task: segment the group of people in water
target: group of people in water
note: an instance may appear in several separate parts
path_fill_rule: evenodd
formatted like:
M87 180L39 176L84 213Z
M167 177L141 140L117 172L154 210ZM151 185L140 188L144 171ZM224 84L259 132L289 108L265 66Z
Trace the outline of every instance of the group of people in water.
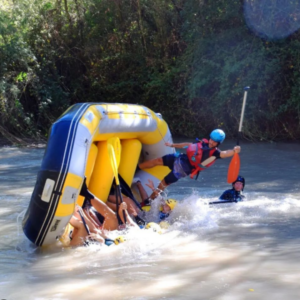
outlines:
M136 227L145 227L148 225L139 214L139 208L131 198L127 197L122 197L123 202L119 204L116 195L109 195L106 203L102 201L89 192L85 183L84 183L80 194L86 198L82 207L76 206L75 212L69 223L73 228L70 234L70 246L88 245L91 241L108 244L116 243L122 242L122 237L112 240L105 233L109 231L121 229L127 226ZM162 157L143 162L138 165L138 169L145 169L154 167L160 165L166 166L171 170L163 179L156 188L150 179L146 185L152 190L151 196L147 194L139 178L135 178L134 181L142 199L141 205L144 211L148 211L152 204L164 190L168 186L182 178L190 175L191 178L198 176L199 172L212 165L217 159L230 157L241 151L240 146L236 146L232 149L222 151L217 147L225 140L225 132L220 129L216 129L211 132L209 140L204 139L195 141L197 143L181 143L177 144L165 143L166 146L177 148L186 148L186 153L176 153L166 155ZM243 200L244 196L242 192L245 186L245 180L240 174L232 184L232 188L224 192L220 197L220 201L233 202L238 202ZM177 201L173 199L161 199L160 208L159 221L164 221L170 214L177 204Z

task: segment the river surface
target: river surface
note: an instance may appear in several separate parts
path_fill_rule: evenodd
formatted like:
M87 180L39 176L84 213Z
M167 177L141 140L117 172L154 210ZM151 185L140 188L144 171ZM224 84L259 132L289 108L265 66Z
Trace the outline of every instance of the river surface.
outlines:
M230 159L219 160L213 167L201 173L197 181L185 178L168 188L168 196L181 200L170 217L171 227L161 235L148 230L134 230L129 232L125 243L108 247L95 245L73 249L65 249L56 245L46 249L36 249L24 236L21 226L22 215L28 206L42 158L45 149L34 149L7 147L0 148L0 299L34 299L38 300L51 299L98 299L131 300L174 299L233 300L250 299L295 300L300 298L300 144L268 143L253 144L243 143L241 155L241 173L246 179L245 193L247 200L242 203L234 204L207 205L207 201L216 200L224 190L231 187L226 181ZM227 141L221 149L233 148L234 141Z

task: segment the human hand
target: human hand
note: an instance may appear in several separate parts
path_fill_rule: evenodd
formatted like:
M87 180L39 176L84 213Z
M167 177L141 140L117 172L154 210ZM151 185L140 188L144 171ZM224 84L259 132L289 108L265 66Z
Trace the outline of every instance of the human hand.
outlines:
M166 142L165 145L169 147L173 147L173 144L168 142Z
M82 209L79 205L76 205L75 208L74 213L74 217L75 215L78 219L81 213L82 215L83 210Z
M241 147L239 146L235 146L233 150L235 153L240 153L241 149Z
M124 202L123 201L120 205L120 209L122 210L126 210L127 208L127 204Z
M147 186L153 191L155 189L153 181L150 179L148 179L148 183L146 183L146 187Z

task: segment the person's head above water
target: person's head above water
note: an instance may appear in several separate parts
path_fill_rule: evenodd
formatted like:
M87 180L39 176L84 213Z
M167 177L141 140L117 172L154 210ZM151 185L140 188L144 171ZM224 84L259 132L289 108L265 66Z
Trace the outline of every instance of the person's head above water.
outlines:
M163 204L161 206L161 211L164 213L169 213L176 207L177 203L178 202L174 199L168 198L170 199L165 200Z
M237 191L243 191L243 190L245 186L245 178L239 175L236 180L232 183L232 187Z
M210 135L209 146L211 148L217 147L220 144L224 141L226 136L224 131L220 129L216 129L212 131Z

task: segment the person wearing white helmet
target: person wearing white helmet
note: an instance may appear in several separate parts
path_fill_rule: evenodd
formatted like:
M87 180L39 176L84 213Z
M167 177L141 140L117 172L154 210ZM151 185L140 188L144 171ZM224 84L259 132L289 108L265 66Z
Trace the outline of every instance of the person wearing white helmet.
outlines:
M163 190L169 185L188 175L192 178L196 175L198 176L199 172L211 166L217 159L230 157L241 150L240 146L236 146L232 149L221 151L218 147L225 139L225 134L223 130L219 129L216 129L211 132L209 141L206 139L198 140L194 143L186 142L188 143L165 143L166 146L177 148L186 148L186 153L179 154L175 153L166 155L162 157L143 162L138 165L138 169L146 169L161 165L169 167L170 171L158 185L158 189ZM154 191L150 197L152 199L156 198L155 192Z

